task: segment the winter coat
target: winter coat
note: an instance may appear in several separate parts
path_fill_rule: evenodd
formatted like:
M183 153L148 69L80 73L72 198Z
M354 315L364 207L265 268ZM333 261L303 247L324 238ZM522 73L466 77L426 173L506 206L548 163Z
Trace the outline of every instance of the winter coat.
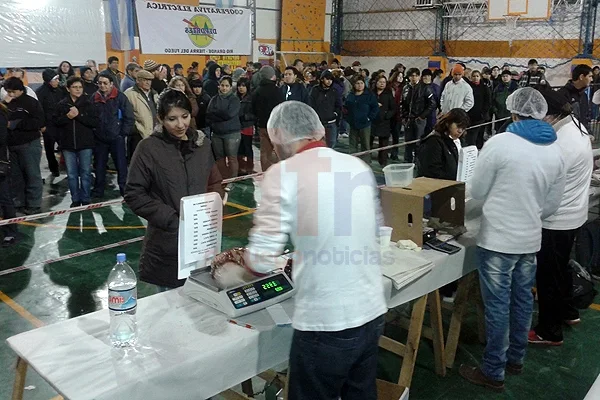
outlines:
M135 122L132 106L125 95L113 87L112 91L105 98L98 90L91 98L99 123L98 127L95 131L95 138L100 141L106 143L110 143L119 136L126 137L130 135Z
M121 82L121 78L119 73L114 73L109 67L107 70L103 71L103 73L107 73L111 75L113 79L114 86L118 88L120 87Z
M285 101L285 99L282 93L276 85L275 81L267 80L261 81L259 86L252 94L252 107L253 113L256 117L259 128L266 128L266 125L272 111L275 107Z
M56 126L60 128L60 145L62 150L75 151L94 148L94 129L99 126L99 121L94 108L89 97L82 95L74 102L69 95L58 104L57 110L54 118ZM79 113L75 118L71 119L66 116L72 106L77 108Z
M344 96L344 92L345 88L342 80L337 78L333 79L332 87L336 92L340 100L340 102L343 102Z
M507 85L503 82L497 85L493 93L492 100L492 112L495 116L497 120L498 119L506 118L511 116L511 112L507 110L506 105L506 101L509 95L518 89L518 84L512 79Z
M534 73L527 71L523 73L519 81L519 87L534 87L538 85L546 85L547 81L545 75L539 70Z
M7 130L8 122L7 115L0 109L0 162L9 163L10 161L8 145L8 128ZM5 178L0 177L0 180Z
M135 85L124 93L128 99L132 106L135 120L134 130L143 138L148 137L153 131L156 117L155 115L158 104L158 95L152 88L149 95L154 101L154 105L155 109L153 114L147 97L137 85Z
M240 98L240 105L239 118L242 129L252 127L255 125L256 118L252 111L251 95L247 94L242 98Z
M220 93L212 98L207 108L206 119L207 123L211 128L212 133L216 135L225 135L233 133L239 133L241 130L241 126L239 117L240 107L240 101L236 94L231 90L228 94L224 95Z
M156 78L154 78L151 83L151 89L153 90L159 95L165 90L166 90L168 86L166 82L163 80Z
M9 111L8 120L9 123L8 128L8 146L14 146L29 143L40 138L41 134L40 129L45 126L45 122L44 111L39 101L24 93L6 105Z
M445 114L455 108L460 108L468 112L473 107L474 103L473 91L468 80L462 79L457 82L450 80L442 90L442 95L440 100L442 112Z
M87 81L83 80L83 94L88 97L90 97L94 95L98 90L98 86L92 81Z
M119 89L121 92L125 92L128 89L134 86L135 86L136 83L134 79L130 75L126 75L124 79L122 81L120 85Z
M394 95L395 102L396 106L396 111L395 118L399 123L402 119L402 96L405 84L403 80L402 82L395 82L391 84L391 89Z
M124 198L129 208L137 215L147 220L148 224L139 263L140 279L151 284L170 287L182 286L185 280L178 280L178 236L180 204L181 197L212 192L222 193L221 183L222 179L214 162L210 142L203 133L189 129L187 133L189 140L185 141L176 140L159 126L156 131L138 144L129 168Z
M338 96L338 95L332 87L325 88L322 84L314 87L311 91L308 104L315 110L318 115L320 120L323 124L334 123L341 117L342 104Z
M346 120L352 129L363 129L371 126L372 122L376 119L379 113L379 108L376 97L372 92L365 90L361 95L357 95L353 92L349 94L344 104L344 107L347 114Z
M53 118L56 112L57 106L59 102L67 96L65 90L59 87L55 88L51 87L49 84L45 83L37 89L36 92L39 101L44 111L46 127L55 127L54 123Z
M475 83L471 82L470 84L473 91L474 103L473 107L468 111L469 118L472 125L480 123L487 120L489 115L490 106L490 94L489 87L485 85L481 80L480 84L476 85Z
M590 119L590 103L586 91L587 88L582 90L578 90L573 84L570 80L565 86L558 90L560 94L567 97L569 101L573 108L573 112L577 119L590 131L589 127Z
M221 67L215 63L208 66L207 76L203 83L203 92L207 93L211 98L215 96L219 93L219 82L216 76L216 70Z
M413 118L427 119L430 115L432 111L436 109L437 103L431 88L430 86L423 83L424 82L420 82L416 85L406 84L404 87L402 96L403 118L408 119Z
M441 108L440 102L441 98L441 87L437 84L433 83L429 85L429 86L434 96L436 103L436 109L432 110L428 118L427 119L427 127L431 127L431 128L436 125L437 119L437 114L438 112Z
M203 129L207 126L206 123L206 113L208 105L210 102L211 98L207 93L202 92L201 96L196 96L196 103L198 108L198 112L195 118L196 122L197 129Z
M457 174L459 155L456 145L452 139L447 135L436 132L432 132L422 140L417 153L418 175L424 177L436 179L452 180L456 180Z
M371 131L371 135L377 137L386 138L390 136L391 132L391 128L390 121L395 113L395 103L393 95L390 89L384 89L384 91L379 95L375 92L377 98L377 102L381 104L378 115L373 121Z
M281 92L285 99L285 101L293 100L302 102L308 105L308 98L309 96L308 91L302 83L297 82L290 85L284 83L280 88Z

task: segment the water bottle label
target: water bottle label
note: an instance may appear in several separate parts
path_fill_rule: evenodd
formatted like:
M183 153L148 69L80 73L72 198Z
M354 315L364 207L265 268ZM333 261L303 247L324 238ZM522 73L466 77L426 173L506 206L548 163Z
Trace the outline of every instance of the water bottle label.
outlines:
M113 311L129 311L135 308L137 304L137 291L135 286L131 289L125 290L109 290L108 294L109 298L108 299L109 309Z

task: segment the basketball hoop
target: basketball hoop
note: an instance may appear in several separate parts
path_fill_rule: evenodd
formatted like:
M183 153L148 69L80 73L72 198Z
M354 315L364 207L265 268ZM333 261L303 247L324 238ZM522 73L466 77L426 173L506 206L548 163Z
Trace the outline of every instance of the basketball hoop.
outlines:
M517 21L519 20L520 16L518 15L505 15L503 16L504 18L506 23L506 27L509 29L515 29L517 26Z

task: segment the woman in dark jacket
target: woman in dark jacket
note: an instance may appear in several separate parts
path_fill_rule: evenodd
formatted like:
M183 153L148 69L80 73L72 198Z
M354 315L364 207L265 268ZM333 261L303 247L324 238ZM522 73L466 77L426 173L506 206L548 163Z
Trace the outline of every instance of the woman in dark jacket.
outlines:
M491 93L489 87L482 82L481 73L476 70L471 73L471 81L469 81L473 91L474 101L474 105L468 112L469 118L472 126L482 124L487 120L491 106ZM484 126L480 126L469 130L465 139L465 143L467 146L476 145L478 149L482 149L484 142Z
M67 87L66 86L66 82L68 78L75 75L74 69L73 68L70 62L66 61L62 61L57 69L57 74L59 77L59 86L63 88Z
M198 110L195 118L196 124L197 129L203 130L206 135L210 138L210 134L209 130L206 125L206 112L209 102L210 104L211 97L203 91L203 84L200 79L190 80L190 86L195 96Z
M222 71L220 66L216 63L212 63L208 68L207 72L207 76L203 83L204 92L208 94L211 98L217 95L219 91L219 79L220 81Z
M212 139L212 146L218 168L222 176L226 179L233 177L237 177L239 166L237 158L241 137L241 126L239 117L240 107L240 101L232 89L232 78L226 76L221 79L219 90L219 94L213 97L210 102L208 107L206 116L207 122L211 129Z
M365 82L363 77L359 76L354 79L353 86L353 90L348 96L344 104L344 111L347 117L346 119L350 127L349 144L349 150L350 154L362 151L370 150L371 125L379 113L379 108L377 100L373 93L365 89ZM364 161L370 165L371 157L370 153L360 157Z
M469 125L469 118L466 112L461 109L457 108L452 110L441 118L434 127L434 131L423 139L417 153L417 167L419 176L436 179L452 180L456 180L457 174L459 156L458 149L454 141L459 139L463 134Z
M58 104L55 123L60 130L60 143L67 169L68 181L72 200L71 207L90 204L91 198L91 167L94 144L94 130L99 124L93 105L88 97L83 94L83 80L79 77L73 76L68 79L66 84L69 95Z
M396 111L395 109L396 105L392 91L387 87L388 83L386 77L382 76L376 81L375 92L379 108L379 113L376 119L373 121L371 129L371 148L374 148L374 140L377 136L379 147L384 147L389 145L389 140L391 133L391 124L390 122ZM378 152L378 157L379 164L383 167L387 166L388 150Z
M16 218L16 211L11 193L10 180L10 165L8 145L8 108L2 103L0 103L0 208L4 219ZM0 227L0 231L3 236L2 247L7 247L17 242L17 224L9 224Z
M125 200L130 209L137 215L147 220L148 224L139 265L140 279L145 282L156 285L160 291L182 286L185 280L178 280L178 236L180 205L181 198L186 196L214 192L222 194L220 174L214 163L209 139L201 132L189 128L192 108L188 97L176 90L168 89L160 97L157 112L160 123L152 135L140 142L136 149L130 165L125 192Z
M239 172L238 175L254 174L254 156L252 147L252 143L254 132L254 127L256 119L252 111L251 95L249 90L250 82L248 78L242 76L237 83L237 95L240 101L240 107L239 118L241 126L241 140L238 153Z

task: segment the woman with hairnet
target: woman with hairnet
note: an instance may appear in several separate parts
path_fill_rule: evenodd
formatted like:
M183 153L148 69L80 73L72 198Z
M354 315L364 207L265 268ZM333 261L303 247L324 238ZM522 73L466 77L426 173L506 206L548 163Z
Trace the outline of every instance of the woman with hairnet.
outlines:
M505 372L511 375L521 374L527 346L533 308L532 290L536 272L536 253L541 249L542 233L542 221L556 212L561 202L565 186L565 171L563 158L556 134L551 125L541 120L547 115L548 105L541 93L535 89L528 87L519 89L509 96L506 103L514 122L508 126L506 132L494 136L484 145L476 164L474 174L469 184L472 198L484 201L482 221L477 243L480 283L485 309L486 333L487 344L479 367L460 366L459 373L470 382L500 392L504 390Z
M292 325L294 329L290 358L289 400L357 399L376 400L376 380L378 341L385 323L383 315L387 310L381 278L381 255L376 238L381 217L378 205L378 191L374 175L368 166L359 159L330 149L322 141L325 130L317 114L309 105L296 101L287 101L274 108L267 126L269 137L281 162L267 169L262 184L262 200L255 216L246 255L249 268L256 273L268 273L277 268L276 260L282 253L289 236L295 248L292 278L297 289Z

